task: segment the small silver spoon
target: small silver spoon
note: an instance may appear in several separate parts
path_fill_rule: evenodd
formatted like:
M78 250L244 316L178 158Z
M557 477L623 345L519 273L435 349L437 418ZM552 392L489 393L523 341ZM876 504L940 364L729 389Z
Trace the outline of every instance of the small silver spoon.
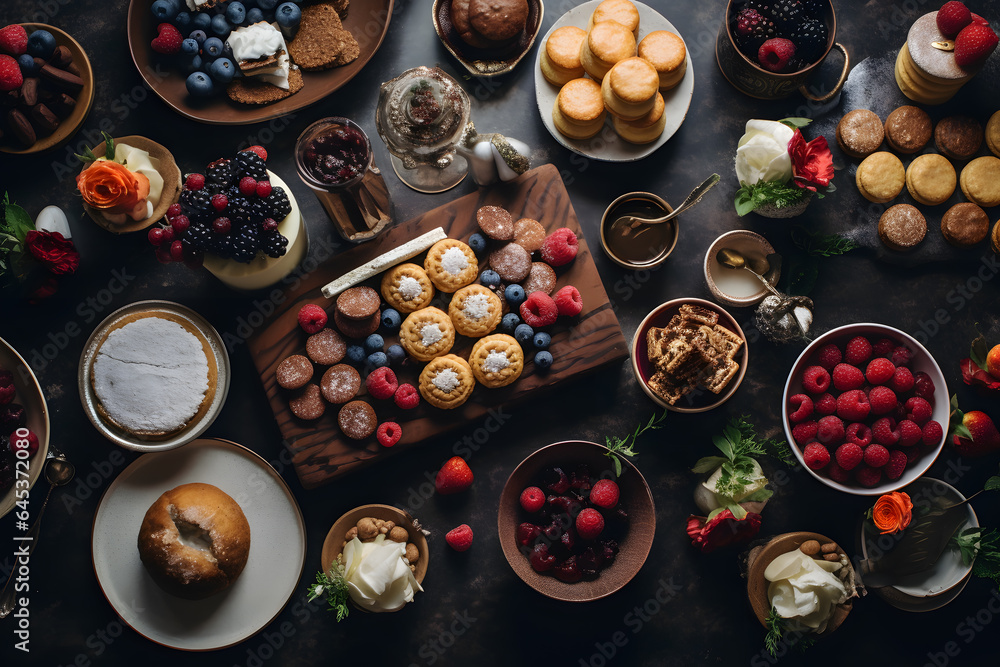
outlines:
M777 296L782 296L763 276L770 268L769 264L766 259L762 258L749 261L739 252L730 248L722 248L717 252L716 259L720 264L729 268L747 270L758 278L768 291Z
M41 523L41 519L53 490L57 486L62 486L70 482L75 474L75 466L67 459L63 453L53 447L50 447L49 456L45 464L44 473L50 487L31 527L21 541L28 543L28 559L37 543ZM17 569L16 564L0 596L0 619L8 616L14 609L15 588L13 584Z
M618 234L625 237L631 235L636 228L640 228L638 233L646 228L641 226L660 224L669 221L697 203L721 179L718 174L714 173L695 188L679 206L666 215L658 218L645 218L628 215L620 217L614 221L610 229L611 236Z

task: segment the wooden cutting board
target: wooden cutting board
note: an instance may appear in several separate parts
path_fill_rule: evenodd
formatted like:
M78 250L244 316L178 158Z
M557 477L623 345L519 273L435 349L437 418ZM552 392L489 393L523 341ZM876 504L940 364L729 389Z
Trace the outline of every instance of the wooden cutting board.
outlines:
M292 454L294 467L304 487L313 488L431 438L484 417L491 409L508 406L628 356L628 346L604 288L558 170L550 164L529 171L516 180L472 193L389 229L377 239L333 257L290 288L267 325L247 341L280 430ZM572 263L558 270L558 287L573 284L582 295L585 310L576 318L562 318L547 330L552 336L553 367L546 373L535 372L532 350L527 351L524 371L518 380L505 388L491 389L478 385L465 405L453 410L440 410L422 401L420 406L410 411L398 409L393 402L367 398L362 382L362 395L375 409L379 422L394 421L400 424L403 436L391 450L379 445L374 436L359 442L345 437L337 425L338 406L329 405L323 417L310 423L295 418L288 408L289 393L277 386L274 374L278 363L294 353L304 354L306 335L297 324L297 311L307 303L318 304L332 313L333 301L322 297L321 286L388 250L439 226L451 237L465 241L478 229L475 213L483 205L503 206L517 219L527 217L540 221L548 232L567 226L581 239L578 255ZM423 364L409 359L395 372L400 381L415 385ZM458 335L452 352L467 358L475 340ZM434 304L446 311L449 295L437 295ZM396 336L384 334L386 347L397 342ZM325 368L317 366L314 381L318 382ZM380 277L365 283L378 290ZM423 254L409 261L422 264Z

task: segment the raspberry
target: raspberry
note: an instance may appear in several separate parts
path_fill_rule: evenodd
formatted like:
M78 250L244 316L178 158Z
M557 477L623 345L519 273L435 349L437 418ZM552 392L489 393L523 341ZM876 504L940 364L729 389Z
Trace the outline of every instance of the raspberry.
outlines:
M963 3L956 0L951 0L943 5L938 11L936 18L937 25L942 34L946 37L955 37L966 26L972 22L972 17L971 12Z
M941 441L944 435L942 426L936 421L929 421L924 426L922 430L922 439L925 446L936 447Z
M869 402L871 406L872 414L879 415L884 415L896 409L898 403L896 395L892 390L883 386L873 387L869 395Z
M182 214L182 208L179 203L175 203L168 207L166 215L168 222L172 222L174 218Z
M896 366L909 366L910 362L912 361L913 355L912 351L903 346L897 346L890 357L890 361Z
M192 173L187 176L185 180L184 187L185 190L196 191L201 190L205 185L205 175L198 173Z
M397 422L384 422L378 426L376 436L379 443L386 448L394 446L401 439L401 428Z
M851 365L859 367L870 359L873 351L873 347L867 338L859 336L852 339L847 345L844 357L844 362Z
M521 494L519 499L521 507L526 511L532 513L537 512L543 508L546 497L543 491L539 487L532 486L524 489Z
M888 480L895 480L900 478L907 464L907 456L903 451L895 450L889 453L889 461L883 468L883 472Z
M268 181L258 181L256 184L255 192L258 198L266 198L271 194L272 190L272 184Z
M796 424L792 430L792 435L794 440L801 445L803 445L812 439L816 437L818 430L818 423L813 421Z
M814 400L814 408L817 414L824 415L830 415L835 413L837 408L837 400L831 393L825 393Z
M224 194L219 193L212 196L210 201L211 205L216 211L221 212L227 207L228 203L228 197Z
M315 304L306 304L299 310L298 317L298 322L301 328L308 334L315 334L322 330L326 325L328 321L327 313L319 306Z
M832 460L826 470L828 476L834 481L843 484L847 483L849 481L850 477L849 473L842 468L835 460Z
M389 367L380 367L371 372L366 379L366 387L369 393L376 399L383 400L393 397L398 387L398 382L394 372Z
M548 326L556 322L559 313L557 304L546 292L536 291L529 295L525 301L520 305L520 314L523 321L532 327L541 327Z
M866 424L860 423L852 423L846 428L845 436L848 442L851 442L863 448L867 447L871 444L872 438L872 434L871 430Z
M162 227L154 226L149 229L147 234L147 238L150 244L156 247L162 246L164 231Z
M558 267L569 263L576 257L579 246L579 241L573 231L565 227L556 230L544 239L540 252L542 259L552 267Z
M4 92L15 91L21 88L23 84L23 75L16 59L6 54L0 54L0 91Z
M880 483L882 475L881 469L865 466L861 466L855 473L855 480L861 485L867 488L871 488Z
M873 345L873 351L872 349L873 356L881 358L889 358L896 346L896 343L892 340L888 338L882 338Z
M858 389L863 385L865 380L864 375L857 367L844 363L836 365L832 374L832 379L834 387L840 391L846 391Z
M803 452L803 457L806 464L810 469L819 470L827 466L830 462L831 458L829 452L826 447L819 443L814 442L806 446Z
M922 427L931 419L933 412L932 407L928 401L919 397L912 397L906 401L905 405L906 415L907 418Z
M830 385L831 379L829 372L821 366L811 366L805 370L802 381L803 387L809 394L821 394L826 392Z
M27 49L28 36L24 27L18 24L13 24L3 27L0 31L0 51L15 58L26 53Z
M812 399L808 396L804 394L797 394L789 398L789 402L795 411L788 416L792 423L798 423L807 419L813 414L814 406Z
M40 444L38 437L33 431L29 430L27 436L23 438L17 436L16 430L9 437L8 447L10 452L15 454L19 451L27 449L29 458L34 456L38 449ZM22 442L27 439L27 446L16 444Z
M867 418L871 410L868 398L862 390L852 390L843 393L836 400L836 412L839 417L847 421L854 422L859 422Z
M923 436L921 427L912 421L907 419L899 422L897 428L899 436L898 445L902 447L910 447L921 441Z
M915 383L914 378L910 370L904 366L896 368L893 376L889 383L889 387L893 389L898 394L905 394L913 390Z
M880 468L890 461L890 455L888 449L881 445L877 444L873 444L864 450L864 463L873 468Z
M850 471L860 464L864 456L862 448L853 443L844 443L837 448L835 452L835 458L838 465L845 471Z
M162 23L157 26L158 36L151 41L151 47L155 52L166 55L173 55L179 53L181 49L181 45L184 38L176 27L168 23Z
M831 372L842 360L842 352L835 344L828 344L819 349L817 356L816 363Z
M918 372L914 374L914 390L916 395L929 401L932 399L935 391L935 387L933 382L928 374L924 372Z
M894 376L896 369L892 362L887 359L881 358L875 358L869 362L865 374L867 381L873 385L884 385L890 382Z
M600 535L604 528L604 518L598 511L592 508L585 508L576 516L576 526L577 532L581 538L589 540L595 539Z
M574 317L582 312L583 306L582 298L576 287L568 285L557 291L553 297L557 307L559 315Z
M913 447L903 450L893 450L895 451L899 451L904 453L907 459L908 464L912 463L918 459L923 455L924 450L919 447Z
M781 38L773 38L764 42L758 50L757 58L760 65L769 71L777 73L785 71L789 63L793 59L796 50L794 43L787 39Z
M394 395L394 401L397 406L402 409L412 409L417 407L420 402L420 395L418 391L412 384L405 383L399 385Z
M227 217L222 216L215 219L212 223L213 231L218 234L226 234L230 232L231 228L231 220ZM166 232L171 228L167 228Z
M456 551L463 552L467 550L472 546L473 538L473 532L470 526L463 524L446 533L445 538L448 545Z
M243 195L250 197L256 194L257 182L253 177L245 176L239 180L238 186L239 190Z
M827 416L819 419L818 426L817 437L819 441L825 444L829 444L843 441L845 434L844 423L839 417L833 416Z
M873 440L877 443L887 447L895 445L899 439L899 433L896 429L896 424L895 420L889 417L884 417L875 421L871 428Z
M618 503L620 494L619 487L613 480L607 479L601 479L594 484L590 491L590 503L606 509L612 509Z
M257 154L262 160L266 161L268 157L267 151L262 146L258 145L254 145L247 148L240 152L251 151Z

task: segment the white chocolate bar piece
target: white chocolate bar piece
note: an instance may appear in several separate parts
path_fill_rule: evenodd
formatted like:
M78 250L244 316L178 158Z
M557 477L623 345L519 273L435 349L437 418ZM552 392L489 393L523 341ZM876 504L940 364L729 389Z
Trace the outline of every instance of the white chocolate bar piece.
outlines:
M390 268L427 250L437 242L446 239L448 235L439 227L392 249L385 253L341 276L323 287L322 292L324 297L332 299L347 289L379 274Z

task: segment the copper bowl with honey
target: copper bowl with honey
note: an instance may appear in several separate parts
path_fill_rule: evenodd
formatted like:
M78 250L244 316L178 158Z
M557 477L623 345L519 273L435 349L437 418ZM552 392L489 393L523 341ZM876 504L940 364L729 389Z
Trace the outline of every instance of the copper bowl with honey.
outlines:
M627 236L611 233L611 227L616 220L627 215L652 219L661 217L674 210L663 198L649 192L631 192L619 196L607 208L602 218L600 228L602 247L610 259L620 266L630 269L648 269L661 264L674 250L679 236L676 218L661 224L647 225Z

